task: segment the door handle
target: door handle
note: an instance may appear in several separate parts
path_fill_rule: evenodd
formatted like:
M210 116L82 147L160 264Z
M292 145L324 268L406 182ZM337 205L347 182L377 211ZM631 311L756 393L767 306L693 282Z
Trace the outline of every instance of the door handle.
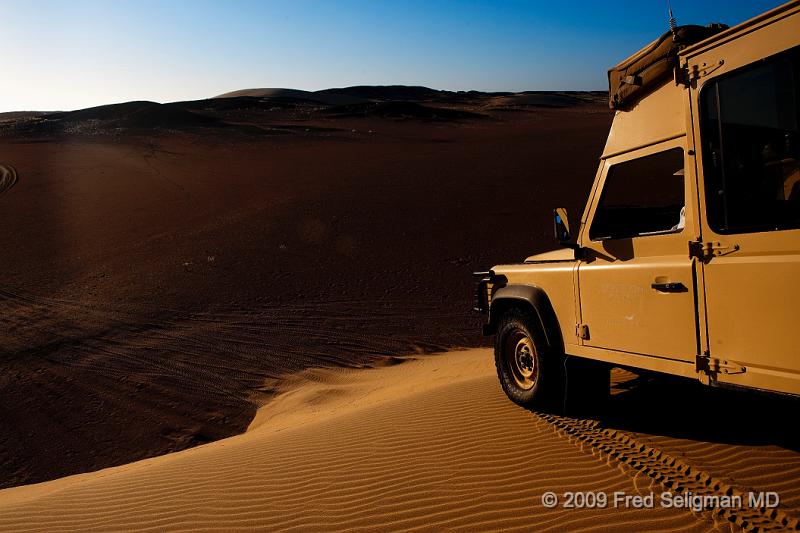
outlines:
M650 285L655 290L661 292L687 292L688 290L685 285L680 282L655 282Z

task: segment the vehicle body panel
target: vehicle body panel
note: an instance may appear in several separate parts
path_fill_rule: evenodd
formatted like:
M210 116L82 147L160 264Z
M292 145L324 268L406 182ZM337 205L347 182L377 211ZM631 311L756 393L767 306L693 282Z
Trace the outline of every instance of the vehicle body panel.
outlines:
M601 157L603 159L678 137L686 135L686 124L683 105L685 89L672 83L667 83L654 91L645 98L638 102L629 110L615 112L613 124Z
M558 323L561 339L566 350L578 343L574 325L576 317L574 286L574 273L577 262L572 260L521 264L497 267L507 281L504 285L508 287L518 285L540 288L547 296ZM499 298L493 296L490 314L490 323L497 319ZM534 302L530 302L528 306L533 306ZM497 286L494 291L501 290Z
M800 300L800 230L767 231L748 233L718 234L710 225L705 213L700 218L703 241L717 242L729 247L724 254L703 262L701 275L705 285L705 313L707 322L704 347L709 357L726 361L729 366L746 368L744 372L718 372L715 378L720 382L800 394L800 351L793 333L796 317L787 310ZM772 17L733 32L687 54L686 64L690 72L706 73L696 79L689 89L691 110L695 116L699 115L703 89L741 68L797 46L800 40L800 4L795 2L780 9ZM704 145L699 141L696 148L700 206L706 205L703 169ZM700 120L693 120L693 138L701 139Z
M688 244L694 223L694 209L690 204L686 211L687 224L681 232L632 238L592 241L589 237L589 229L597 211L600 195L595 195L590 206L586 224L582 228L577 242L588 251L578 268L579 275L581 311L580 322L589 325L589 338L582 341L582 345L694 362L697 352L697 332L695 300L695 266L688 253ZM606 159L597 187L602 190L609 171L616 164L673 148L685 148L685 138L681 137ZM680 283L687 288L685 292L662 293L657 291L650 286L657 281ZM685 196L690 198L695 190L690 179L685 179Z

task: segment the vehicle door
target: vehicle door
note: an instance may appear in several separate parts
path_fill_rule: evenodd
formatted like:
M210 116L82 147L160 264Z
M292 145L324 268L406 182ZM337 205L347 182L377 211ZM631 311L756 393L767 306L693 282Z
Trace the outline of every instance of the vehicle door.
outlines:
M694 119L701 214L701 239L695 253L701 259L705 293L705 348L710 374L719 381L779 391L800 393L800 345L794 332L797 325L796 307L800 301L800 88L800 15L796 6L794 12L688 59L689 72L696 72L690 96Z
M695 362L698 345L695 294L695 267L687 252L691 232L686 228L693 211L685 208L689 184L685 178L685 137L681 137L606 159L597 192L594 197L580 238L585 257L578 269L578 278L581 325L585 327L582 345L675 360Z

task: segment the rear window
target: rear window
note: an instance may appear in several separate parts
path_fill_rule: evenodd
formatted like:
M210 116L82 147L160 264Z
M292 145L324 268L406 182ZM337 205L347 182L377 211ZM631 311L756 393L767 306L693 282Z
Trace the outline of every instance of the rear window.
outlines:
M702 147L708 224L714 231L723 234L800 228L800 140L798 136L798 106L800 83L800 48L795 48L726 75L706 85L702 91L700 101Z

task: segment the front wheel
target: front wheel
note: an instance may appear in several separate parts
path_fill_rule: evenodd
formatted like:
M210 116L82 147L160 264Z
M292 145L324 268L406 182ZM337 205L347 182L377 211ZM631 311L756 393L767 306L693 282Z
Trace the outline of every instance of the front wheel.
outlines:
M495 339L495 364L501 385L509 399L523 407L548 410L559 409L564 397L564 378L563 355L548 350L543 338L543 334L530 314L518 309L511 309L501 317Z

